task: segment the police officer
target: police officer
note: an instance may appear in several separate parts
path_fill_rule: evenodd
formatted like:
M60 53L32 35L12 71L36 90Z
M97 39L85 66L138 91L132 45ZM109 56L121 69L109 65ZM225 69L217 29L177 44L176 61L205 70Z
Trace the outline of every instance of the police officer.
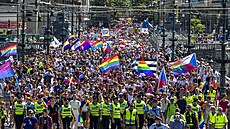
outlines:
M139 128L137 129L142 129L146 118L145 107L146 106L145 102L141 100L141 94L138 94L137 97L137 99L134 103L134 107L137 111L137 112L139 119Z
M13 110L14 108L14 115L13 113L15 122L16 129L20 129L23 122L24 116L24 112L25 108L24 104L25 105L22 101L22 97L19 95L17 98L17 100L14 104Z
M6 116L5 103L3 101L3 96L0 96L0 113L1 125L1 129L4 129L4 125Z
M181 116L180 112L176 112L174 116L174 121L173 119L170 123L170 129L184 129L185 127L185 122L182 118L181 120Z
M133 108L135 107L134 106L131 102L129 108L124 111L123 119L123 123L126 125L124 125L125 129L136 129L136 124L138 129L139 127L139 119L137 114L137 110Z
M228 120L225 114L221 112L224 110L220 107L217 109L217 113L216 113L211 121L213 125L214 128L217 129L226 129L226 126L228 122Z
M207 91L209 96L211 97L211 101L215 103L216 101L216 90L213 90L215 89L211 86L208 91Z
M197 113L198 113L198 119L200 122L201 118L201 108L198 104L198 99L194 98L192 105L192 110Z
M163 120L161 118L157 116L155 119L155 123L151 125L149 129L168 129L170 128L166 125L160 122Z
M121 129L121 124L120 117L121 119L120 108L120 104L118 102L118 98L119 97L115 96L113 98L113 103L110 104L111 119L112 121L111 125L111 129L116 129L117 126L117 129Z
M104 102L102 102L100 107L101 111L100 114L101 112L101 116L100 120L104 128L102 129L109 129L109 125L110 121L109 122L110 116L110 107L109 98L108 97L104 97Z
M189 129L198 129L199 128L198 123L199 125L198 114L192 110L192 106L191 105L187 105L187 111L185 113L186 124L191 128Z
M88 114L90 117L90 129L98 129L98 124L100 116L100 105L97 101L97 97L95 95L93 98L93 103L90 103L89 106L88 110Z
M68 100L64 100L64 105L61 106L59 110L59 120L62 120L62 123L63 129L70 129L70 124L74 115L73 114L72 110L70 109L72 109L70 105L69 104Z
M148 113L149 115L149 119L150 117L149 122L150 120L149 125L152 125L155 121L156 117L158 117L162 118L162 112L160 107L156 105L158 105L158 100L157 99L153 99L152 102L152 106Z
M212 120L213 120L216 113L216 109L215 106L211 106L211 111L208 116L208 118L205 124L206 124L206 127L210 129L214 129L214 127L212 125Z
M128 106L127 102L128 101L124 100L124 97L122 93L120 93L119 96L120 99L119 100L121 113L121 117L123 115L125 110Z
M34 103L35 113L36 118L39 119L39 118L42 114L44 109L47 107L44 101L42 100L43 96L44 95L40 94L39 93L37 102Z

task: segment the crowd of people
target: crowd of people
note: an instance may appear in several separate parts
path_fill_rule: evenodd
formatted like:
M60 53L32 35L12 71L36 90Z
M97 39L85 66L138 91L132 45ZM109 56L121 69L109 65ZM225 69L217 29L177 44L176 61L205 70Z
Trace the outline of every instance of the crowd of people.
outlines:
M197 65L197 69L180 75L175 77L172 73L169 63L171 62L172 52L171 46L165 46L165 48L155 49L150 41L150 35L141 33L137 28L133 32L127 31L133 24L125 22L120 28L111 28L112 35L108 37L102 37L100 28L92 28L86 31L81 34L80 42L84 42L89 36L91 42L95 41L99 38L102 38L104 43L111 41L112 51L104 57L104 49L88 50L82 53L78 49L77 51L69 49L63 53L62 46L55 48L51 48L49 54L44 51L39 51L33 55L27 56L25 62L14 60L10 61L16 76L0 80L1 90L2 95L0 99L1 106L0 110L1 118L0 125L1 129L8 125L17 129L55 129L53 128L62 129L78 128L87 129L144 129L198 129L202 128L211 129L227 129L229 125L230 111L229 94L230 89L226 88L226 93L220 93L218 87L219 77L209 65L206 61L201 60ZM154 76L140 76L132 67L132 62L139 58L157 59L157 70ZM119 54L120 63L121 67L113 69L103 74L98 67L103 60L109 56L116 53ZM167 78L167 82L163 87L158 89L158 78L163 67L165 68ZM175 60L180 59L186 56L186 52L179 47L175 50ZM199 87L204 82L208 83L208 89L204 93ZM132 41L132 44L121 45L119 39Z

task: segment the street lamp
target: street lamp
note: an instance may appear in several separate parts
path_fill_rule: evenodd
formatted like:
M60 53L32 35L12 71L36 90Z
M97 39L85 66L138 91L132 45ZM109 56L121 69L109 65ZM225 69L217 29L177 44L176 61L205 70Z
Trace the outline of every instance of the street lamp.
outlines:
M165 33L165 8L164 10L165 6L164 8L165 1L166 0L162 1L163 14L162 19L163 17L163 26L162 24L163 31L162 29L163 34L161 34L162 39L163 37L162 42L162 47L164 50L165 46L165 39L167 36ZM158 18L159 20L159 17Z
M168 39L171 41L172 41L172 60L170 61L174 61L174 56L175 52L174 54L175 49L174 51L175 47L175 41L177 41L177 39L175 37L175 24L176 20L175 19L176 15L176 11L175 8L176 10L175 0L173 6L174 6L173 15L173 29L172 38Z

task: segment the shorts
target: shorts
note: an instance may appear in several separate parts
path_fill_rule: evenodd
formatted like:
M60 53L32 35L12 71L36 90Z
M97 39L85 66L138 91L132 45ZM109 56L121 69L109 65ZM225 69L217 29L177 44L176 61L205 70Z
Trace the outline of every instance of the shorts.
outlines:
M87 119L87 112L82 112L82 117L83 121L86 121Z

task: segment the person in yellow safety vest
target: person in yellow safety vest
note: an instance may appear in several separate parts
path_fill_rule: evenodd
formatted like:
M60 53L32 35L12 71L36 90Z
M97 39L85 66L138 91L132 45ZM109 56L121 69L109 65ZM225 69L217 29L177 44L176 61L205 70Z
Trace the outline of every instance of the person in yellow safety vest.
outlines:
M227 116L223 113L222 114L223 109L220 107L218 107L217 112L214 116L215 117L212 117L211 123L212 121L212 126L216 129L226 129L226 126L228 122Z
M34 103L35 113L36 118L39 119L39 118L42 114L44 109L48 107L47 106L43 100L42 101L43 95L44 94L39 94L38 96L38 100Z
M0 123L1 129L5 129L4 128L5 119L7 115L5 108L5 103L3 101L3 96L0 96L0 117L1 121L0 119L1 125Z
M198 114L198 119L200 122L202 115L201 117L202 113L201 108L198 104L198 99L194 98L192 106L192 110Z
M186 100L187 104L192 104L193 100L193 97L191 96L189 91L187 91L185 96L184 99Z
M136 129L142 129L143 128L146 117L146 114L145 109L146 105L144 101L142 100L141 99L141 94L138 94L137 97L137 99L134 103L134 107L137 111L138 116L139 120L139 128Z
M136 108L135 110L134 107L134 106L131 102L129 108L124 111L123 119L123 123L125 123L124 126L125 129L134 129L139 128L139 118L137 112ZM137 124L137 128L136 126Z
M104 102L101 103L100 107L101 113L100 111L101 116L100 120L103 126L103 129L109 129L110 119L110 107L109 98L108 97L104 97Z
M121 119L120 104L118 102L118 98L119 97L115 96L113 98L113 103L110 104L111 119L112 121L111 125L111 129L117 129L115 128L120 129L121 129L121 124L120 117Z
M59 121L63 122L62 123L61 126L62 124L63 129L71 129L70 124L71 126L70 122L71 123L73 118L75 118L73 113L71 105L70 106L68 100L64 100L64 105L62 105L59 109L59 114L58 112L59 116Z
M211 100L214 104L216 100L217 91L216 93L216 89L215 91L213 87L210 87L210 88L207 92L210 97L211 97Z
M200 94L200 90L201 89L197 88L195 90L195 94L191 97L194 99L198 99L199 96L201 96L203 101L204 101L204 96L201 92Z
M206 124L205 122L206 128L210 129L214 129L212 125L211 119L212 120L216 113L216 109L215 106L211 106L211 111L208 116L208 118Z
M198 114L192 110L192 105L187 105L187 110L184 115L185 117L187 126L191 127L189 128L192 129L198 129L199 127L199 125Z
M119 101L121 113L121 117L124 113L124 112L128 106L128 104L126 100L125 101L122 93L120 93L119 96Z
M90 116L90 129L99 129L98 125L99 121L100 116L101 118L100 109L100 104L96 101L98 101L96 96L93 97L93 102L89 104L88 111L88 116Z
M13 110L14 108L14 112L13 116L14 114L15 125L16 129L21 129L21 126L23 122L25 111L25 105L22 101L22 97L20 95L17 97L17 101L14 103Z

